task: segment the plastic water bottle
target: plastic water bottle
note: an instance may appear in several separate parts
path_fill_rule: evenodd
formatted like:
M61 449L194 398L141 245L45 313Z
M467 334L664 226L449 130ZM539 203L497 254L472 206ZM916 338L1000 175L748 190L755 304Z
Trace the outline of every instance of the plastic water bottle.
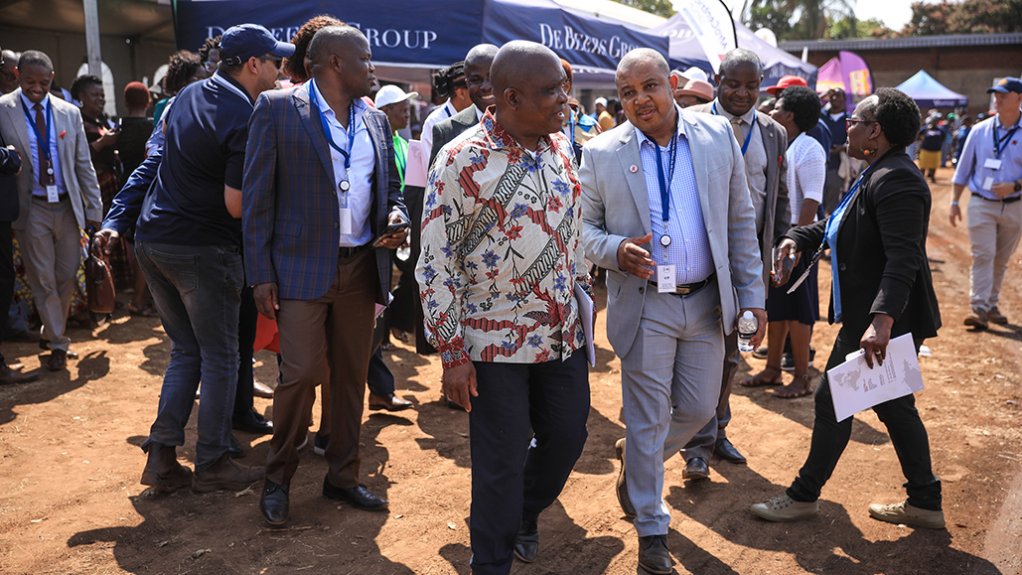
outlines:
M750 352L754 351L751 340L758 330L758 323L755 317L751 311L745 311L738 321L738 349L742 352Z

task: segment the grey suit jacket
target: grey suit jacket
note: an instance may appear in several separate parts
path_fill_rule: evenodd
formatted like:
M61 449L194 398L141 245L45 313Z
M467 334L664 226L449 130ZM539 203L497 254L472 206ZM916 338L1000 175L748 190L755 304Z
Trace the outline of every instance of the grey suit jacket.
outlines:
M51 96L50 100L57 137L58 159L71 204L79 227L85 228L87 221L102 221L102 203L98 182L93 166L80 112L76 106ZM39 178L33 167L28 129L20 101L22 92L20 88L0 98L0 129L6 142L16 147L23 160L23 169L17 177L17 186L20 208L18 218L12 224L12 229L21 230L26 227L29 213L32 208L31 195L32 183Z
M784 128L766 114L759 113L757 117L758 131L761 137L767 159L766 181L763 222L758 222L757 229L761 230L759 239L764 265L764 282L768 284L773 245L790 229L790 206L786 180L786 164L787 134ZM694 112L711 113L712 104L703 104L686 108Z
M633 345L638 329L648 285L645 280L621 271L617 261L617 248L625 238L645 235L651 231L651 217L647 190L634 126L627 122L589 141L583 148L583 159L579 174L583 193L583 242L588 259L608 270L608 297L607 322L608 338L619 356L625 356ZM764 308L765 296L761 259L756 234L754 209L747 190L746 176L740 150L727 121L721 118L681 110L681 127L689 143L698 187L700 201L718 283L724 333L733 331L739 308Z

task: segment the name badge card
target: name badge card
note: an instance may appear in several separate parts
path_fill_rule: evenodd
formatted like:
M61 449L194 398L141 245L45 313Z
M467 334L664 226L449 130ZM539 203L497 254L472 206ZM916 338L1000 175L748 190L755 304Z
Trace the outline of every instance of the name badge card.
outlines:
M345 192L341 192L338 197L339 207L339 226L340 234L352 234L352 211L348 204L348 194ZM347 181L342 182L347 184Z
M994 178L992 177L986 177L983 182L982 186L984 190L990 191L991 190L994 183Z
M657 275L658 293L671 293L675 292L677 288L676 277L676 265L657 265Z
M1002 163L1002 159L990 158L985 159L984 167L993 170L999 170Z
M58 189L56 185L46 185L47 201L50 203L56 203L60 202L59 197Z

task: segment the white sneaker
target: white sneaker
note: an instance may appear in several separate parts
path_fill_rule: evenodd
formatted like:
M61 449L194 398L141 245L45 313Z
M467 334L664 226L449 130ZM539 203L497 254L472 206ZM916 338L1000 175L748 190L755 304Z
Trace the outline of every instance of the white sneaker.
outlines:
M819 508L818 501L808 502L799 502L790 498L785 492L765 502L753 504L750 509L754 515L766 520L776 522L785 522L796 521L812 517L818 514Z
M869 515L878 520L896 524L902 524L912 527L935 529L945 529L944 513L940 510L928 510L913 506L904 501L896 504L880 504L874 503L869 506Z

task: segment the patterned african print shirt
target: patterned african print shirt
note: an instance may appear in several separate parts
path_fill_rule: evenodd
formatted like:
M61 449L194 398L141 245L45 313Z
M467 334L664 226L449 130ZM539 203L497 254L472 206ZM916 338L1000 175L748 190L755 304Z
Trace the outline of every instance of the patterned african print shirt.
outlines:
M424 313L427 339L439 350L445 369L473 361L513 363L537 363L566 358L585 345L573 290L576 281L588 292L592 288L580 240L581 218L581 188L574 169L570 143L561 132L542 139L536 153L525 149L497 123L491 107L478 125L443 147L428 177L423 214L420 255L416 271Z

